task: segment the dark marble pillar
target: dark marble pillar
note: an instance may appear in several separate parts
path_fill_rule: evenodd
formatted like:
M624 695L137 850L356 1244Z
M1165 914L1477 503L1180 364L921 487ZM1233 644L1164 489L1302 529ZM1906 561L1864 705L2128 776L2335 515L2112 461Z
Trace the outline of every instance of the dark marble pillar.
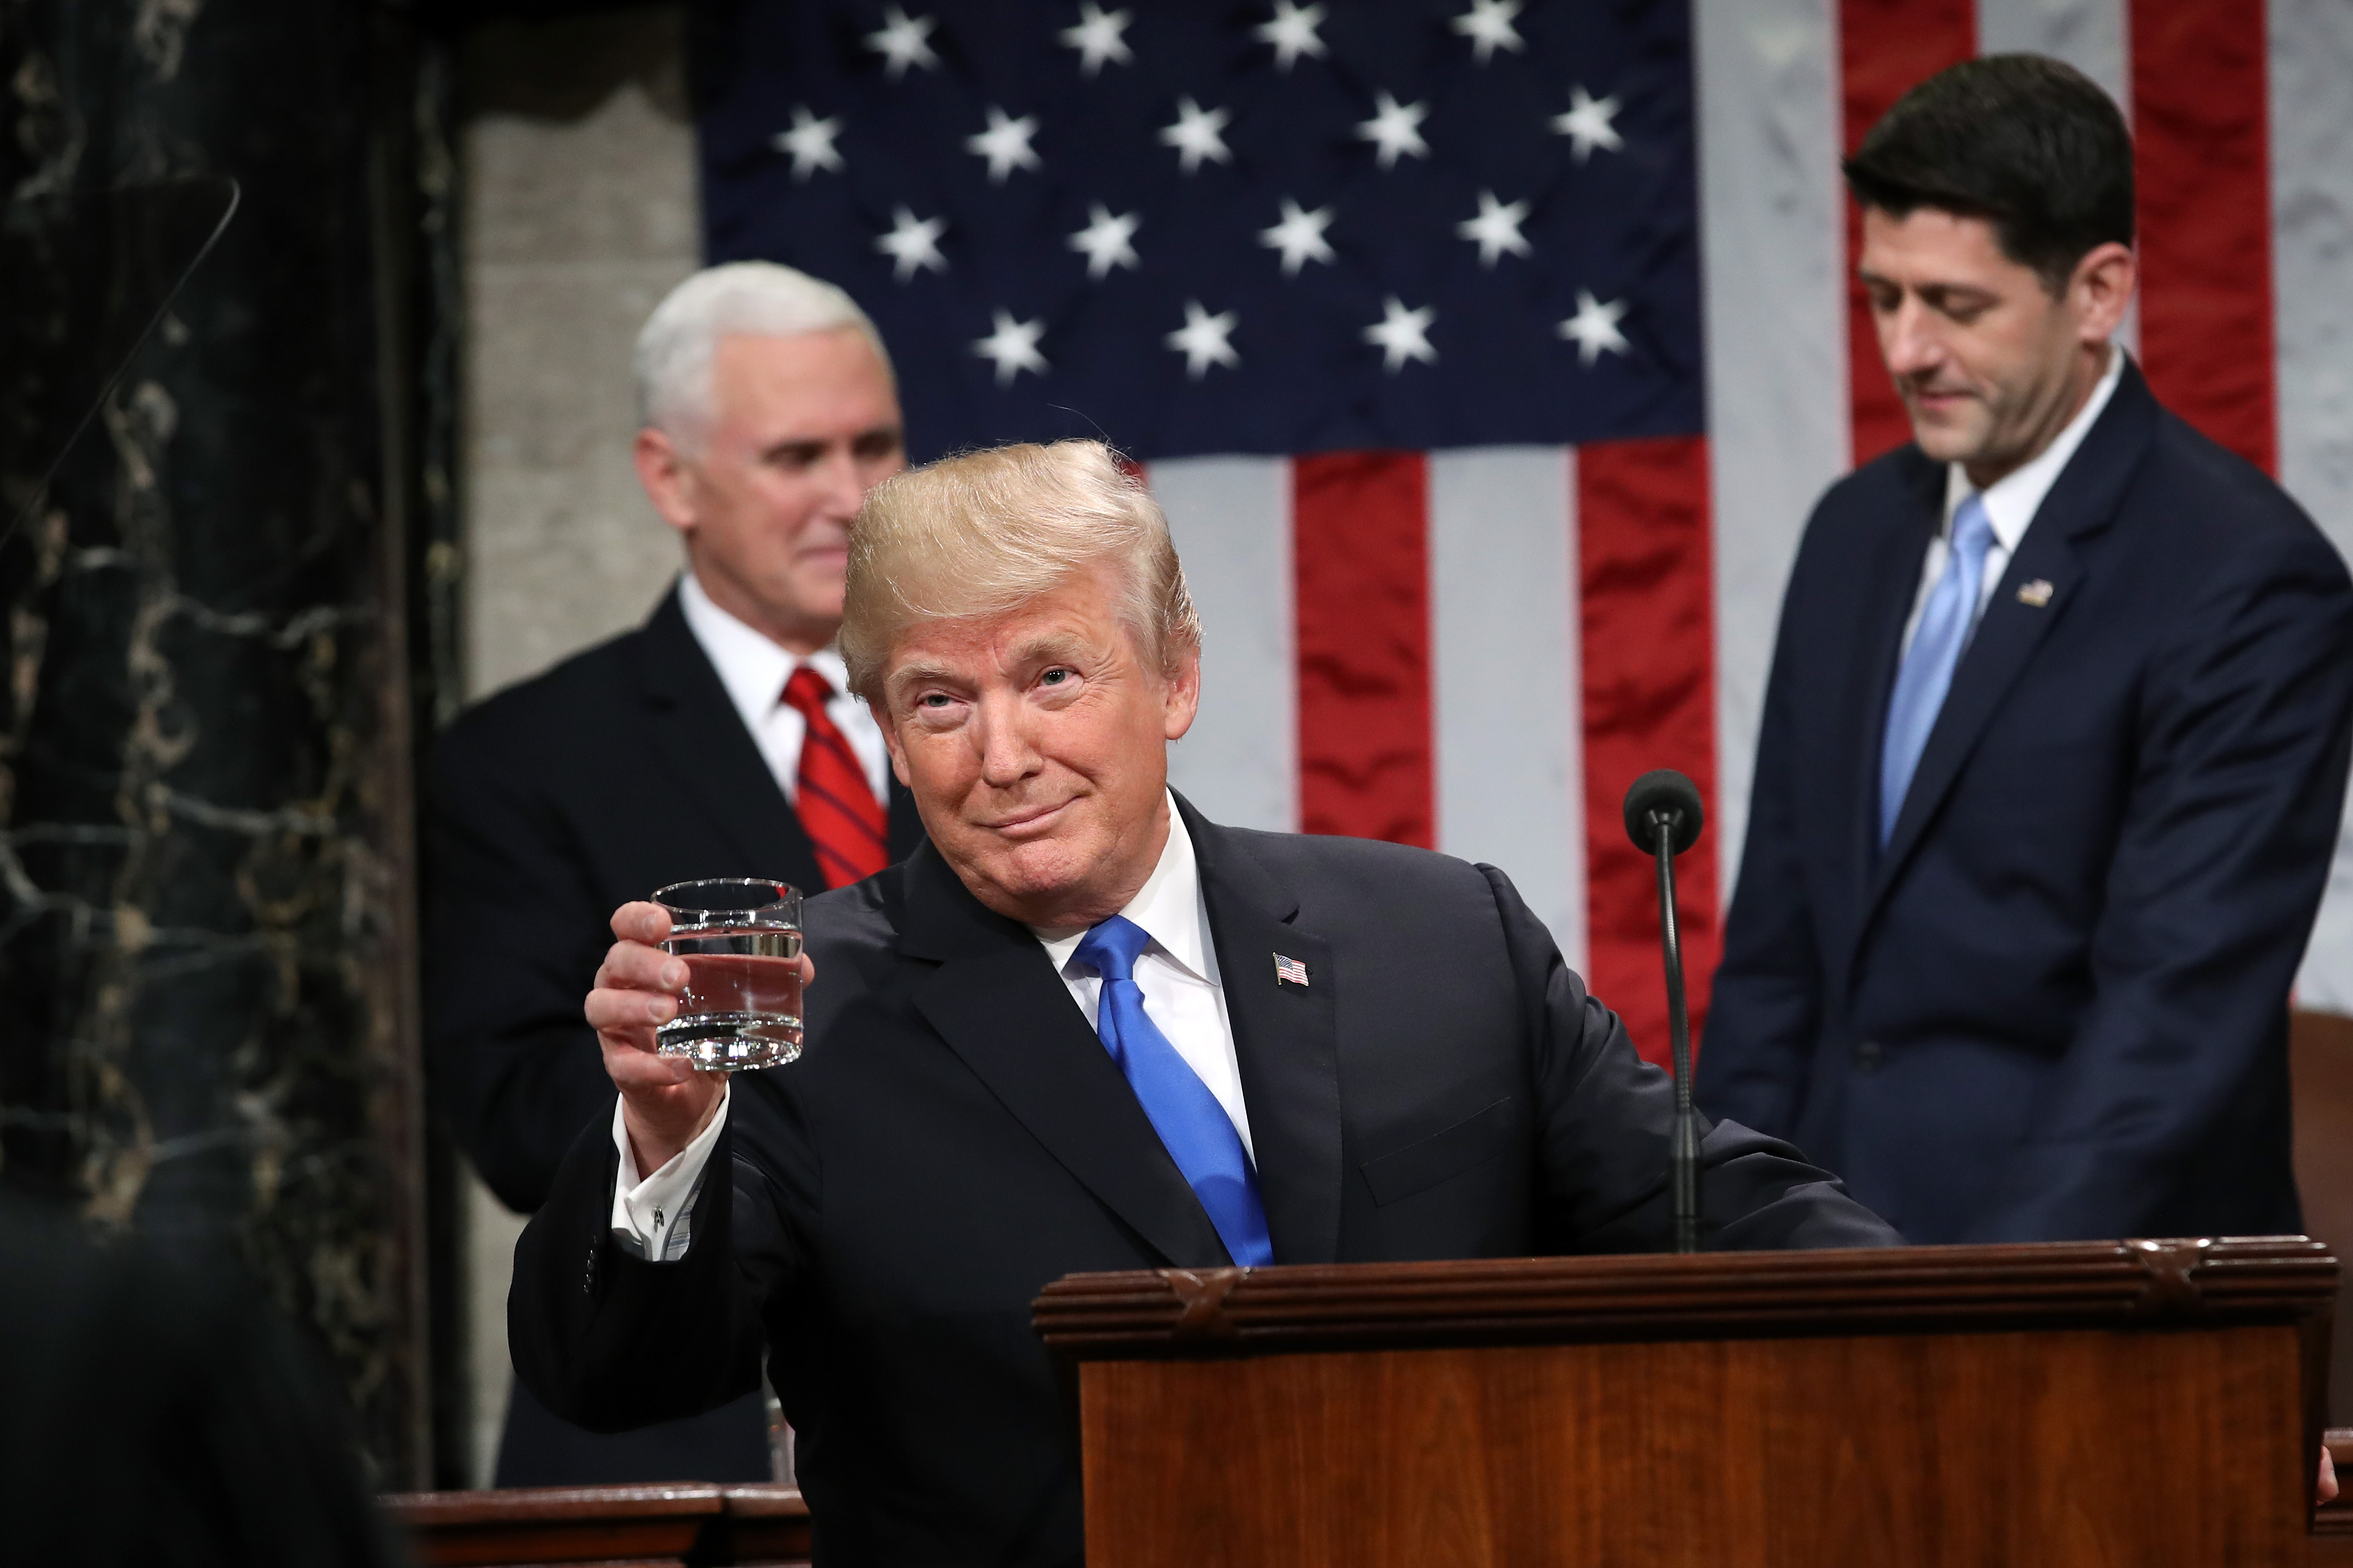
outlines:
M358 0L0 0L0 521L30 503L31 520L0 548L0 620L9 678L0 684L0 1179L56 1190L101 1225L130 1225L253 1267L340 1369L386 1485L429 1479L419 1092L413 1006L411 775L410 579L447 493L420 504L408 478L434 457L419 432L418 236L433 201L418 193L417 48L395 11ZM159 289L187 220L125 199L75 208L73 195L200 174L236 178L239 211L45 489L39 479L114 340Z

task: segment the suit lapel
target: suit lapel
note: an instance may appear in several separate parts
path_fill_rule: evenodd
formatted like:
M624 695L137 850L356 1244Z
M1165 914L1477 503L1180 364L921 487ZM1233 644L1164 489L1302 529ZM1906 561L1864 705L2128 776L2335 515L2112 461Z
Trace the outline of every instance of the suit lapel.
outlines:
M1887 847L1880 857L1865 919L1874 912L1952 788L1989 723L2038 647L2081 592L2085 572L2077 542L2110 521L2154 426L2156 405L2136 367L2127 363L2112 399L2041 505L1998 585L1964 654L1927 740ZM2019 599L2019 586L2038 580L2050 585L2039 605Z
M689 794L740 855L743 874L779 877L809 893L825 888L812 846L699 643L695 641L673 591L645 627L642 685L655 745L682 792Z
M902 947L911 956L937 960L939 967L916 984L913 1001L929 1023L1006 1108L1074 1177L1176 1268L1223 1267L1231 1263L1216 1230L1124 1079L1029 929L982 907L934 849L925 844L906 863Z
M1298 905L1247 853L1241 836L1207 822L1180 797L1177 804L1192 838L1235 1044L1260 1184L1275 1258L1284 1264L1337 1260L1343 1174L1335 971L1328 943L1293 925ZM1305 963L1309 984L1303 987L1276 981L1273 960L1279 954Z

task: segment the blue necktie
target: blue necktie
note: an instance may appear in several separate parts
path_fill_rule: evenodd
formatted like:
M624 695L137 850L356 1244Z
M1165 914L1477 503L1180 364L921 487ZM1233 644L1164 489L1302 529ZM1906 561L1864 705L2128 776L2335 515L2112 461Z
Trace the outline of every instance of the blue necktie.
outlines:
M1879 803L1879 843L1886 845L1968 639L1978 610L1986 559L1994 536L1980 494L1972 494L1956 510L1947 560L1925 605L1914 637L1899 668L1883 736Z
M1125 1077L1172 1158L1195 1192L1235 1263L1248 1268L1273 1262L1267 1226L1250 1162L1231 1120L1212 1093L1148 1016L1132 967L1151 939L1142 928L1120 915L1090 929L1074 951L1102 976L1097 1025L1099 1037Z

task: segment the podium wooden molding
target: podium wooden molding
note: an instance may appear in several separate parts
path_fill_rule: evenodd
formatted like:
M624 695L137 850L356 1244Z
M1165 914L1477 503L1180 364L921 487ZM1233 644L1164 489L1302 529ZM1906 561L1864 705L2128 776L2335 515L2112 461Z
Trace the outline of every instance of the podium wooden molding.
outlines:
M1076 1372L1091 1568L1193 1565L1714 1565L1777 1568L2305 1564L2313 1557L2309 1490L2321 1435L2337 1262L2323 1243L2282 1237L1672 1257L1648 1256L1078 1275L1050 1284L1033 1305L1037 1331Z

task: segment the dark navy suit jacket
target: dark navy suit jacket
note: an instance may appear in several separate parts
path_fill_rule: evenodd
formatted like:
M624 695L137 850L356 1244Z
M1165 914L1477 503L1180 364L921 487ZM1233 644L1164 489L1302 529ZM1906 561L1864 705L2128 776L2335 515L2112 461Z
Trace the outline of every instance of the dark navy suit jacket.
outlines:
M2301 1222L2291 1163L2285 1007L2338 835L2353 694L2353 585L2331 544L2269 479L2161 409L2132 365L2034 517L1966 649L1885 849L1874 836L1881 737L1904 627L1942 510L1947 470L1912 446L1869 464L1829 490L1809 523L1786 598L1757 753L1752 809L1696 1085L1708 1111L1799 1142L1915 1243L2295 1231Z
M738 1076L681 1260L648 1264L613 1245L608 1221L617 1153L605 1126L586 1128L518 1248L509 1329L518 1374L560 1415L595 1427L676 1417L753 1385L761 1342L795 1427L819 1563L1077 1564L1082 1552L1076 1424L1029 1315L1039 1288L1068 1271L1227 1265L1218 1233L1030 931L982 907L930 846L900 867L809 904L808 1054L789 1068ZM1665 1248L1669 1240L1665 1170L1673 1098L1666 1076L1637 1058L1618 1018L1590 996L1501 872L1392 844L1219 828L1186 809L1229 1016L1275 1262L1331 1263ZM1704 1138L1704 1225L1716 1247L1870 1246L1894 1236L1785 1144L1721 1123ZM1303 962L1307 986L1278 982L1276 954Z
M543 1201L561 1159L586 1121L610 1117L615 1094L581 1004L610 944L612 910L672 882L704 877L769 876L812 893L825 887L812 845L685 619L673 590L646 624L476 705L435 742L430 779L426 984L428 1048L437 1087L484 1180L510 1208L529 1213ZM890 854L902 858L923 837L911 796L892 781L889 806Z
M436 1097L484 1180L509 1207L528 1213L545 1200L560 1163L585 1124L608 1125L615 1095L581 1004L608 946L612 910L671 882L707 876L771 876L812 891L823 886L813 847L670 593L644 625L480 702L436 741L429 789L425 985L428 1058ZM561 1426L520 1392L512 1405L498 1472L501 1485L610 1483L695 1475L707 1479L766 1479L770 1471L764 1400L753 1397L711 1419L605 1441ZM902 858L923 837L911 796L893 784L890 804L890 852Z

